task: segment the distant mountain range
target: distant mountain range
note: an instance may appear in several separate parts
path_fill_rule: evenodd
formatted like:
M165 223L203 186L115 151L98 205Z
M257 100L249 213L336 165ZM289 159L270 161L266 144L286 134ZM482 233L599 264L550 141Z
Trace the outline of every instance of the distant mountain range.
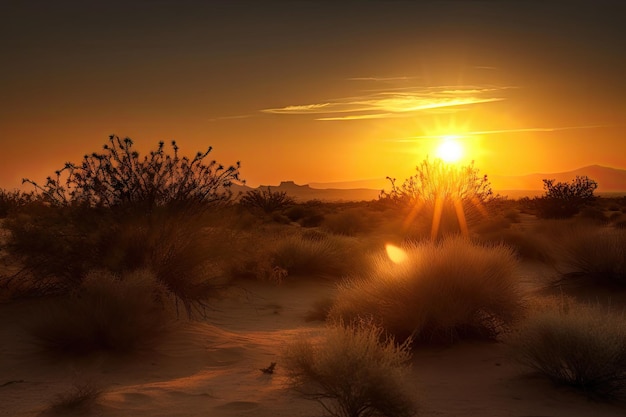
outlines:
M626 193L626 170L595 165L591 165L571 171L555 173L537 173L520 176L510 176L494 175L488 177L495 192L513 198L542 195L543 191L543 179L553 179L558 182L569 182L577 176L587 176L598 183L598 193ZM305 185L299 185L291 181L284 181L276 186L269 186L274 191L285 192L298 201L318 200L327 201L366 201L378 198L381 190L390 190L390 182L385 179L369 179L356 181L323 183L313 183ZM246 186L233 186L233 191L245 193L254 189ZM261 184L260 189L269 187Z

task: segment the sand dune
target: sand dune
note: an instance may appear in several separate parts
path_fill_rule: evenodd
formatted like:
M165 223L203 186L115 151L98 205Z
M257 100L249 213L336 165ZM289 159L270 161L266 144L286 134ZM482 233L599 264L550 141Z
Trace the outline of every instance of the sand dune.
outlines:
M56 394L71 390L73 382L91 380L105 392L86 415L110 417L132 416L236 416L284 417L321 415L315 403L295 397L285 389L285 379L280 360L281 346L292 339L320 335L325 325L319 322L306 322L305 316L315 302L332 294L333 286L310 279L276 286L246 281L228 297L215 303L206 320L196 321L180 319L173 333L154 349L127 357L115 357L103 354L80 359L49 359L39 354L20 328L36 308L35 300L0 306L1 335L3 342L0 352L0 394L3 416L27 417L55 415L48 409ZM570 417L583 416L624 416L623 406L591 402L577 392L553 386L545 380L524 373L510 357L507 346L501 343L481 343L475 342L440 348L420 348L414 353L412 377L406 381L414 391L423 416L536 416ZM530 265L520 273L527 284L531 285L538 274L547 273L542 267ZM275 374L266 374L260 371L272 362L277 362Z

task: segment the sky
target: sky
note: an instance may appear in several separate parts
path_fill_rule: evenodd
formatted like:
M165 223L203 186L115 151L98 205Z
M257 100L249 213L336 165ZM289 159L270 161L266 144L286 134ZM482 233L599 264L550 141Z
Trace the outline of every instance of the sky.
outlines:
M131 138L142 155L157 147L158 142L176 140L182 152L192 155L213 145L212 157L227 166L241 160L241 176L252 186L292 180L299 184L410 176L422 160L432 156L443 137L455 136L465 149L464 162L473 161L483 174L506 175L569 171L592 163L626 170L626 27L623 0L425 0L421 1L367 0L333 1L314 0L256 1L219 0L202 2L181 0L107 1L60 0L2 0L0 12L0 188L20 188L22 177L40 181L68 162L80 162L83 155L102 149L110 134Z

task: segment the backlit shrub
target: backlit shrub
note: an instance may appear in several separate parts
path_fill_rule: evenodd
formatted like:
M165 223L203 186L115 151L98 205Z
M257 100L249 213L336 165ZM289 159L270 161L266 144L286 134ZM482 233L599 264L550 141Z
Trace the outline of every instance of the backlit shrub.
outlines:
M351 320L357 317L372 317L388 331L401 340L411 337L421 342L449 342L468 337L493 338L506 329L517 319L522 309L522 299L517 286L515 253L506 245L480 246L460 238L450 238L438 244L426 243L410 245L405 248L407 259L397 265L383 256L378 257L369 273L353 278L341 286L331 313L331 317Z

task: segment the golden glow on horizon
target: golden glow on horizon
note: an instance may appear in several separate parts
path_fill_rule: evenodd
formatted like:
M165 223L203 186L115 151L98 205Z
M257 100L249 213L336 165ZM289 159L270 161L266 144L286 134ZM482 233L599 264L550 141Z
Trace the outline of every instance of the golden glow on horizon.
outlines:
M438 146L436 151L436 155L444 161L448 163L454 163L459 161L463 157L464 151L463 147L458 140L459 136L453 135L443 136L443 142Z
M391 261L397 264L404 262L408 257L405 251L402 249L392 244L386 244L385 247L388 256Z

